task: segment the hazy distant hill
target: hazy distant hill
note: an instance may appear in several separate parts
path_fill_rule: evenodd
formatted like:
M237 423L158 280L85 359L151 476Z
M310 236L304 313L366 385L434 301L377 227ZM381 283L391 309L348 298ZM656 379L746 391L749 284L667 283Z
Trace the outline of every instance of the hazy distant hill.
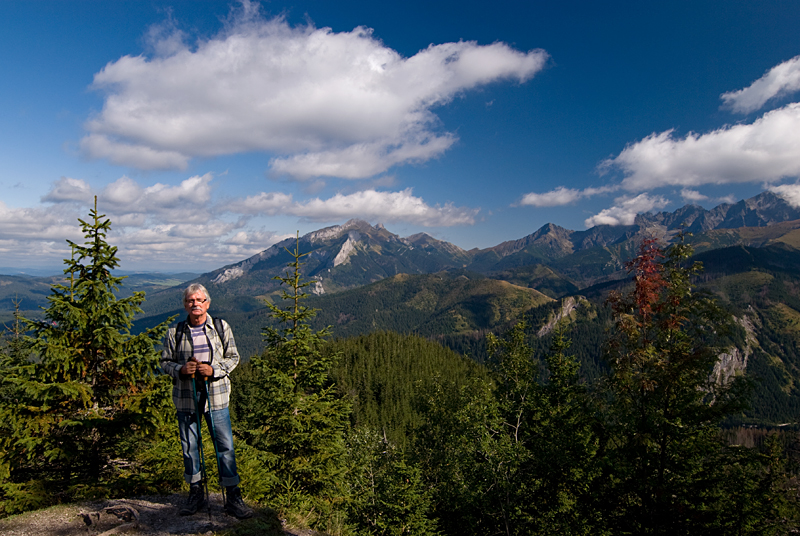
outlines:
M14 275L0 275L0 322L7 324L11 320L15 302L17 302L24 316L32 318L40 314L41 307L47 307L47 298L51 293L51 286L61 283L68 286L69 282L63 275L43 277L37 277ZM163 274L159 273L135 273L126 275L120 290L120 296L128 296L137 291L144 291L148 297L162 290L179 285L188 280L195 278L198 274L190 273Z

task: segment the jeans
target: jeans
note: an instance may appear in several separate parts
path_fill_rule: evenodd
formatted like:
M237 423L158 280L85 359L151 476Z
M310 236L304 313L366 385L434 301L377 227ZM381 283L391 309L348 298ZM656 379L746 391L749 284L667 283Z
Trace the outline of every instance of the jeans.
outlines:
M220 484L225 487L238 485L240 480L236 465L230 417L228 408L204 413L208 432L211 432L213 423L213 429L216 433L216 438L212 432L211 437L215 440L219 462ZM198 445L198 419L196 413L178 411L177 415L182 448L186 482L190 484L198 482L202 479L200 455Z

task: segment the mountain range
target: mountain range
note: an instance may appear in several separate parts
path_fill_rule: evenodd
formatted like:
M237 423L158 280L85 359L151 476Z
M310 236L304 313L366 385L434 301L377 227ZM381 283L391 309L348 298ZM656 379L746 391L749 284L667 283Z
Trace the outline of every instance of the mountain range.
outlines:
M325 228L294 239L287 239L246 260L219 269L197 278L221 296L242 295L264 298L274 292L279 283L272 278L284 271L291 258L287 251L297 247L305 254L303 274L317 281L311 291L318 295L356 288L399 274L426 274L449 270L464 270L489 275L506 274L519 280L539 281L545 277L549 282L542 291L551 297L624 275L624 263L633 255L642 237L649 236L668 240L679 232L691 233L689 240L699 252L735 245L762 246L776 242L800 245L800 212L775 193L765 192L755 197L732 204L724 204L708 210L696 205L687 205L674 212L640 214L630 226L596 226L584 231L574 231L552 224L547 224L525 237L484 249L463 250L457 246L422 233L403 238L390 232L381 224L374 226L360 220L351 220L343 225ZM547 274L540 269L531 272L531 266L547 266L550 270Z
M755 197L732 204L723 204L709 210L696 205L687 205L673 212L639 214L632 225L622 226L599 225L583 231L569 230L554 224L547 224L529 235L488 248L467 250L422 233L403 238L389 231L381 223L374 226L360 220L351 220L342 225L329 227L280 242L245 260L193 278L209 288L216 307L224 311L251 311L263 308L263 299L273 301L281 294L276 276L284 273L292 258L288 252L296 247L304 254L302 271L304 276L315 281L309 292L317 296L328 295L359 288L400 274L417 275L451 271L464 271L506 281L519 287L532 288L551 298L574 294L585 288L625 277L624 263L633 256L642 237L670 239L679 232L692 233L688 239L697 253L737 245L760 247L776 243L800 248L800 210L772 192L763 192ZM33 310L44 304L49 287L57 278L36 278L24 276L0 276L0 308L10 312L14 295L22 297L22 310ZM146 317L181 311L178 288L164 288L180 280L180 276L162 276L158 284L146 285L141 283L155 278L144 275L129 277L125 284L147 290Z
M716 294L745 330L726 357L723 375L746 369L763 379L752 418L780 422L800 413L800 212L775 193L765 192L753 198L707 210L691 204L672 212L640 214L629 226L599 226L576 232L550 223L524 237L488 248L466 250L423 233L403 238L378 225L356 220L283 241L245 260L199 276L131 276L124 291L147 290L147 299L135 329L152 326L175 314L183 314L180 295L188 279L204 284L212 295L211 313L225 317L235 328L238 347L245 358L262 350L261 330L271 323L264 301L279 303L282 290L276 276L284 273L296 247L303 253L303 276L314 281L307 304L320 310L313 327L332 325L335 337L347 337L379 330L413 333L431 338L479 361L486 359L485 333L501 333L525 313L534 331L530 344L539 353L548 351L548 329L559 316L571 321L572 352L580 358L585 375L595 375L603 369L601 349L610 317L602 304L608 291L628 281L624 263L634 255L643 237L654 237L668 242L682 231L707 269L699 283ZM58 278L0 276L0 307L6 310L2 319L6 323L15 300L23 299L23 312L45 304L49 288Z

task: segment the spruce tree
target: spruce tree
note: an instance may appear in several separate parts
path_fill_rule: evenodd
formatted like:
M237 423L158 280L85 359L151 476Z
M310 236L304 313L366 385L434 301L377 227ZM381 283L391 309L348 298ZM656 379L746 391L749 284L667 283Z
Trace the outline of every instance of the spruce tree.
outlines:
M317 311L303 304L308 295L302 290L314 282L302 278L301 270L303 253L299 251L299 237L294 251L286 250L294 258L284 275L274 277L285 286L281 298L288 304L283 307L267 302L271 315L280 322L279 327L268 327L264 329L265 348L262 354L252 359L253 375L251 384L242 387L248 391L247 403L234 408L242 427L239 431L251 445L268 454L278 480L277 499L283 507L290 508L308 499L329 497L335 493L344 468L344 432L351 408L329 379L329 372L338 355L323 352L322 347L330 333L330 327L315 332L308 324Z
M24 325L19 308L19 301L15 301L12 325L7 325L0 341L0 507L0 517L24 510L47 505L47 494L32 493L28 486L10 480L12 468L16 471L19 465L13 463L9 456L4 455L12 449L16 415L14 410L24 398L22 388L9 380L21 366L27 363L29 358L29 349L25 339Z
M431 507L431 491L425 488L421 470L414 464L409 462L401 450L386 439L385 435L365 427L351 429L347 439L347 460L348 472L344 478L348 496L347 507L349 521L356 527L356 534L367 536L375 535L396 536L408 535L419 536L431 536L438 534L433 521L429 518Z
M578 375L580 365L575 356L567 353L572 341L566 336L564 323L559 322L556 326L549 352L544 358L548 374L547 381L535 386L535 417L527 432L528 447L532 454L530 471L539 483L531 501L527 520L531 521L531 534L562 535L602 535L601 525L602 514L593 508L591 492L599 475L599 441L596 429L595 405L586 386Z
M46 490L47 502L107 495L123 486L117 479L123 467L129 473L137 441L159 429L168 400L168 382L157 376L158 358L155 347L167 329L168 321L137 335L130 334L133 319L145 298L143 291L119 300L115 294L124 278L111 275L118 264L117 249L105 241L112 222L97 212L97 198L86 222L79 218L85 239L83 245L69 241L73 254L65 263L65 282L53 286L42 320L25 320L27 330L33 334L25 342L33 358L29 360L18 360L5 374L4 381L12 386L18 398L13 404L1 403L0 416L9 428L0 457L0 464L9 467L4 484L6 495L14 486Z
M727 416L743 407L745 388L742 377L726 384L717 382L711 373L723 346L722 336L730 323L730 317L722 312L710 295L692 290L692 278L702 266L686 263L692 251L682 238L665 251L652 239L643 241L638 255L627 265L634 278L634 287L627 295L613 294L609 299L614 315L614 329L605 351L610 368L606 381L610 404L606 411L607 449L607 473L601 481L608 484L605 509L615 534L691 534L710 533L720 515L715 497L728 462L719 432L720 423Z
M500 433L495 436L497 447L493 473L495 482L487 495L497 506L499 530L507 534L540 534L555 535L600 534L590 502L588 491L597 475L597 436L594 430L593 408L587 390L578 377L579 362L566 352L571 344L560 322L556 327L549 353L544 357L546 378L540 378L540 363L527 343L528 323L523 317L503 338L488 336L488 347L493 360L497 386L496 394L503 426Z

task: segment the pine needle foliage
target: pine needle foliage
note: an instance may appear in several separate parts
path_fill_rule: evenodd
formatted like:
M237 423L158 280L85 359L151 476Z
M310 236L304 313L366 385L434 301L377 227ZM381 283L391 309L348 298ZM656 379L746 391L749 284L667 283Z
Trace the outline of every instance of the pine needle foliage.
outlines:
M262 354L253 358L251 382L241 386L248 396L243 404L233 404L242 428L240 432L252 446L266 453L277 476L276 498L284 508L290 508L311 498L334 496L343 470L344 431L348 422L350 407L329 379L329 371L339 355L322 352L322 347L330 333L330 327L316 331L311 329L309 322L317 312L303 302L308 296L303 290L314 282L301 276L302 259L306 254L299 251L299 237L294 251L286 249L293 259L284 275L275 277L284 287L282 298L287 304L284 308L268 303L270 314L280 322L279 327L266 327L263 332L266 345Z
M115 478L122 472L129 472L138 444L133 437L144 438L160 429L169 399L167 395L168 383L157 376L158 358L155 347L165 332L169 321L136 335L130 333L133 318L145 298L143 291L119 300L115 294L124 278L111 275L118 264L117 249L105 240L112 223L98 212L96 202L87 220L79 219L85 239L83 245L69 241L73 254L65 263L65 283L53 285L42 320L24 320L30 335L24 339L25 350L30 350L32 358L15 361L4 373L4 382L11 385L16 397L12 404L0 402L0 418L9 429L0 456L0 464L9 467L2 485L8 499L19 486L35 489L35 482L49 494L47 500L57 502L79 498L105 496L124 486ZM7 505L6 512L27 506Z
M692 278L702 270L698 263L687 264L691 249L680 236L677 242L664 251L653 238L643 241L638 255L627 264L634 279L634 288L626 295L614 294L609 299L615 324L606 349L610 372L605 381L610 403L605 412L608 436L607 473L603 480L611 492L605 508L614 531L623 534L689 534L710 533L720 516L714 491L721 485L722 472L728 463L720 436L720 424L726 416L743 409L747 387L745 379L738 377L727 383L717 381L711 373L725 343L722 337L730 327L732 318L724 314L711 296L692 289Z
M378 431L364 427L356 427L351 430L347 438L347 459L348 473L345 478L348 500L347 504L348 518L355 528L355 533L361 536L383 535L388 536L433 536L437 534L435 524L429 517L431 506L431 491L425 488L421 470L407 460L402 451L390 442Z
M507 534L540 534L555 535L602 534L590 505L590 489L598 474L598 440L595 430L592 404L586 388L578 376L579 362L567 352L571 344L561 323L556 326L550 349L546 355L538 358L527 342L529 326L524 317L501 338L489 336L488 345L496 376L497 396L502 425L497 438L499 458L496 472L497 484L496 503L502 520L501 529Z

